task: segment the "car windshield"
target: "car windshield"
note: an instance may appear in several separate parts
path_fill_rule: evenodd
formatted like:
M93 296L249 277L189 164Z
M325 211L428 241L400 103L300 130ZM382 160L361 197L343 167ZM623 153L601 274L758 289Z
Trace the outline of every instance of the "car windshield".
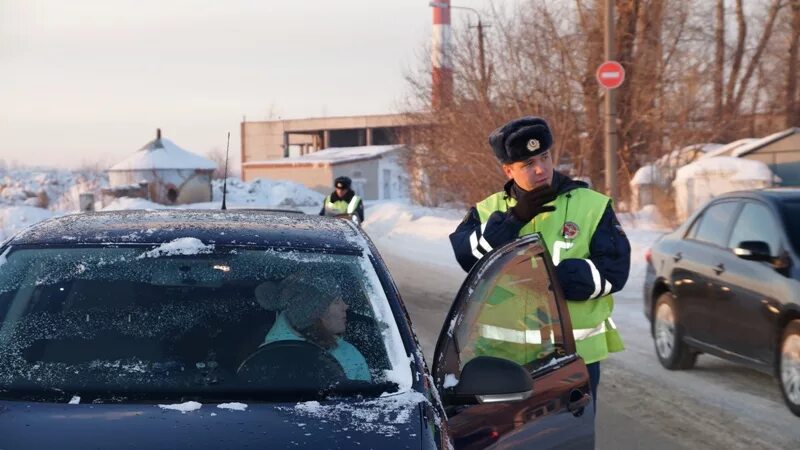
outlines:
M407 357L391 310L372 263L367 256L204 246L196 239L197 246L168 244L160 247L30 248L8 249L0 258L0 398L22 398L38 401L68 401L76 396L95 402L126 402L162 400L223 400L280 401L351 395L375 396L409 388L411 376Z
M796 253L800 254L800 200L795 200L793 201L786 201L782 203L782 210L783 220L786 225L786 231L793 247Z

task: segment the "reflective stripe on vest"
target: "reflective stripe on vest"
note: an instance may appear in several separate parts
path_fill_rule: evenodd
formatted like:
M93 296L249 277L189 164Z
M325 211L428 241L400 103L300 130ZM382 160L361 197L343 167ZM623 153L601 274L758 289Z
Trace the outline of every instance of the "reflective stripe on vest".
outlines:
M519 344L542 344L542 336L540 330L520 330L512 329L491 325L482 324L479 328L479 335L485 338L494 340ZM550 338L548 342L554 342L554 336L551 330L549 334Z
M356 195L355 194L347 206L347 214L351 214L355 212L358 206L359 201L360 203L360 198Z

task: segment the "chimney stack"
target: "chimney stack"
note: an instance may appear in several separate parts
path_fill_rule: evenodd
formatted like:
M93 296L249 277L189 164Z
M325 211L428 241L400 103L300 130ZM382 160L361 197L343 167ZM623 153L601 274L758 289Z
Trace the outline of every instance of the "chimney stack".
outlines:
M440 0L430 3L433 7L432 50L431 58L432 62L432 106L434 110L450 103L452 99L453 79L453 72L449 47L451 37L450 22L450 0Z
M157 128L156 139L159 140L161 139L161 129L159 128Z

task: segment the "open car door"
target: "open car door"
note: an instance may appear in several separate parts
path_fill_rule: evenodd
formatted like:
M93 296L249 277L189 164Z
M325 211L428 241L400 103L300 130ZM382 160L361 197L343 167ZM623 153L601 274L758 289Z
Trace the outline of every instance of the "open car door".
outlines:
M434 357L433 376L448 417L448 426L455 449L476 449L495 445L500 448L594 448L594 415L588 373L582 359L577 355L567 306L546 247L538 234L531 234L496 249L481 258L467 276L449 312L436 346Z

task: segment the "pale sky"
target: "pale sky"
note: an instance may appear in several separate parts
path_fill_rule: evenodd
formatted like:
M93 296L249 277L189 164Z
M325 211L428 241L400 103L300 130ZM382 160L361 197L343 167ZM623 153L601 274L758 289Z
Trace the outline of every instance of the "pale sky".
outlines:
M432 13L427 0L0 0L0 159L28 165L45 165L69 168L99 164L102 169L117 162L153 138L157 127L179 146L199 154L225 147L226 132L231 131L231 153L239 162L239 125L244 115L249 120L288 118L389 113L397 112L407 88L404 78L410 68L417 66L430 40ZM453 25L466 25L469 15L453 11ZM452 4L480 7L489 1L466 0Z

